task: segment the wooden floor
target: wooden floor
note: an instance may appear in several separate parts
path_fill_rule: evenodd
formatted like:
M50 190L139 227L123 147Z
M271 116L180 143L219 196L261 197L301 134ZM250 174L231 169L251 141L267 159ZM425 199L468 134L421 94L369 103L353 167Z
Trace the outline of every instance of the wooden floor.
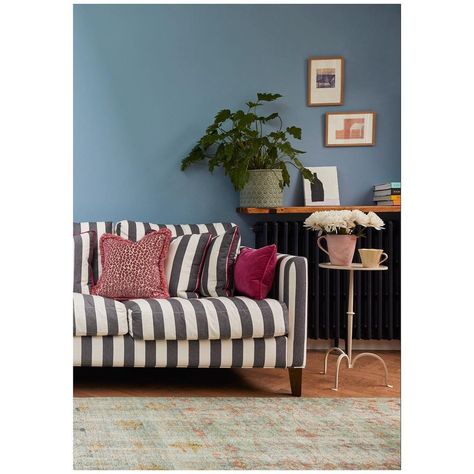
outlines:
M161 369L127 368L74 368L74 397L129 396L178 396L182 397L217 396L291 396L287 369ZM333 391L336 355L331 355L329 359L329 368L327 376L319 374L323 367L324 351L308 351L307 364L303 372L303 383L302 396L307 397L400 397L400 351L380 351L379 355L383 357L388 367L390 388L384 386L383 368L380 362L374 358L361 358L354 369L348 369L345 363L341 364L339 383L339 391Z

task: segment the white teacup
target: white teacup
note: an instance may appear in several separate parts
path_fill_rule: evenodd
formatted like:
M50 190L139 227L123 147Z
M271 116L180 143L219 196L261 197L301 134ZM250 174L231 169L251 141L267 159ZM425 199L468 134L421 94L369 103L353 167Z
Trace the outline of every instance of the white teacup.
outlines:
M382 249L359 249L358 251L360 256L363 267L368 268L377 268L380 264L388 259L388 254L384 253ZM382 255L384 257L381 259Z

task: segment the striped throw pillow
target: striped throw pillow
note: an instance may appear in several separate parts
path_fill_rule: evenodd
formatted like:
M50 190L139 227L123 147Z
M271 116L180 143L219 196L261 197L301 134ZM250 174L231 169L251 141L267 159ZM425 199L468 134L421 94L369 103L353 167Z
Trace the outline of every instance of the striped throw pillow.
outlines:
M90 294L90 289L93 284L93 276L92 263L94 252L96 245L96 233L92 231L88 231L73 235L74 251L74 262L73 285L73 292L85 294Z
M186 298L199 298L198 289L200 276L207 248L212 238L209 232L204 234L193 234L185 235L172 239L167 257L165 263L165 270L170 296Z
M201 295L207 297L228 296L232 296L233 292L233 268L240 244L240 236L238 226L221 235L213 237L209 245L203 265L199 290Z

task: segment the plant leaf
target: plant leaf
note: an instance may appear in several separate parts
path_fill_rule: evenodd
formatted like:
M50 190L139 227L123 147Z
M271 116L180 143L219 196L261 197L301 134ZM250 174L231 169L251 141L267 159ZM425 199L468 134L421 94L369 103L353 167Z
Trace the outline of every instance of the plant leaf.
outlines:
M293 159L295 157L295 153L289 142L284 142L282 143L278 143L277 146L280 151L287 156Z
M276 94L268 93L257 93L257 97L259 101L265 101L270 102L268 101L273 101L281 97L282 97L282 95L277 93Z
M295 127L296 126L292 126L287 128L286 127L286 131L292 136L296 139L301 139L301 132L302 134L301 128Z
M228 109L224 109L222 110L216 114L214 122L214 124L221 124L231 116L231 111Z
M289 186L290 184L290 176L287 168L285 163L283 162L281 162L279 166L282 171L282 177L283 181L280 185L280 187L282 190L284 186Z
M246 127L253 123L257 118L257 117L255 114L251 113L247 113L242 116L239 121L239 126L244 127Z
M306 168L302 168L304 169L300 169L301 175L302 173L303 178L309 180L312 184L315 180L315 177L313 173L309 170Z
M263 105L257 102L254 102L250 101L245 104L250 108L254 108Z
M205 149L206 149L213 145L216 141L220 139L222 137L216 132L218 131L214 130L213 131L205 135L199 140L199 144Z
M199 145L196 145L191 151L186 158L182 160L181 165L181 171L183 171L187 168L192 164L202 160L205 159L205 155L203 151Z
M241 110L239 110L232 114L231 114L230 118L234 121L240 121L245 114L246 113Z
M282 140L286 138L284 132L279 131L277 132L272 132L268 135L271 137L276 139L280 139Z

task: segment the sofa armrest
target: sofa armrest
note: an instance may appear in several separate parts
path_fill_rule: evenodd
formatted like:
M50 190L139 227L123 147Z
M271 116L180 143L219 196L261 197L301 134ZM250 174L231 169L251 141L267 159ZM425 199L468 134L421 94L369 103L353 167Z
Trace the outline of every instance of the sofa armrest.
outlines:
M307 259L305 257L282 254L278 254L275 274L273 295L280 301L284 302L288 309L289 320L288 323L288 334L287 363L288 367L304 367L306 363L307 329L307 303L308 281Z
M308 281L307 258L300 256L294 256L286 254L277 254L277 262L276 266L273 286L269 296L286 304L289 318L288 327L287 367L304 367L306 362L307 332L307 303ZM246 247L242 246L240 250Z

